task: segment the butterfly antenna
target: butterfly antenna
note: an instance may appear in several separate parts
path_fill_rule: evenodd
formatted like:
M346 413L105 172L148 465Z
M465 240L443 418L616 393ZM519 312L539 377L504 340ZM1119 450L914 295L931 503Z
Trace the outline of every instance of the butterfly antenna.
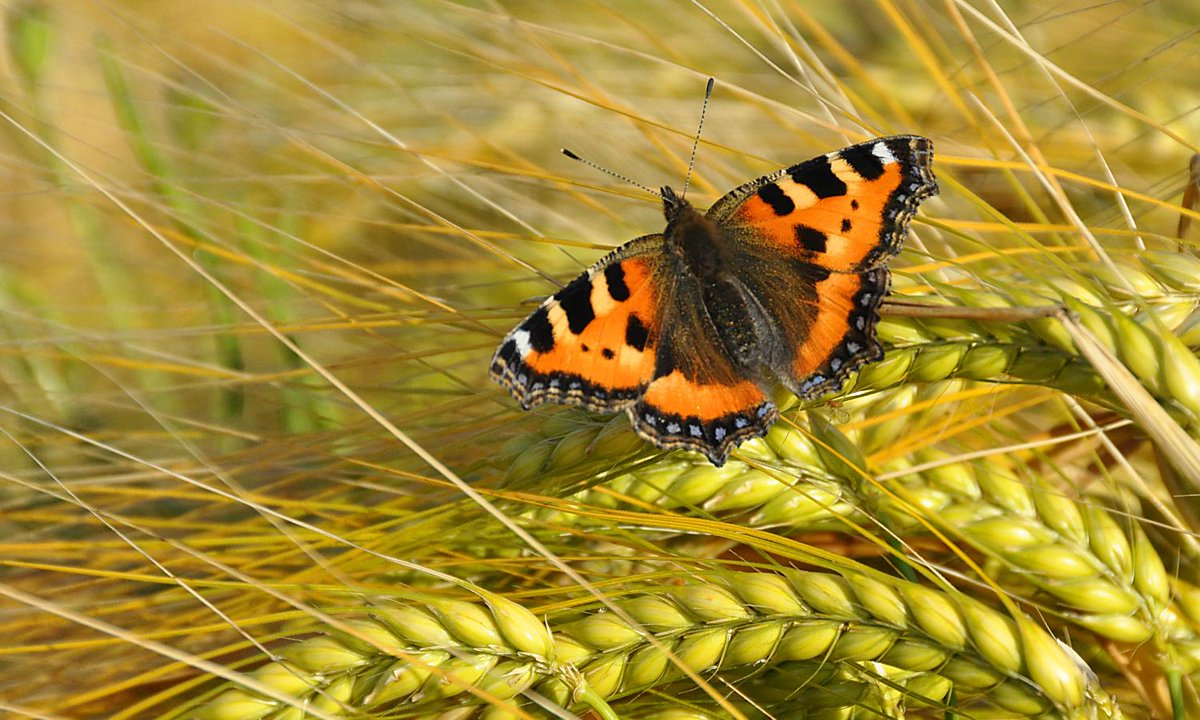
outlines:
M690 156L687 173L681 196L681 199L686 199L687 192L689 188L693 170L696 155L707 108L714 88L715 79L711 77L707 81L706 91L703 103L698 126Z
M580 162L597 170L641 189L657 197L662 198L661 192L652 189L625 176L608 169L582 157L567 149L564 148L560 151L567 157Z

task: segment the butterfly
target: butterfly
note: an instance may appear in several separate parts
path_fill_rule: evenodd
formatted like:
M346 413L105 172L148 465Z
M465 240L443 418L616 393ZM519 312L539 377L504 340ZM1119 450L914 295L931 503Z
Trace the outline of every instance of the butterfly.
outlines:
M780 170L737 187L702 214L667 186L661 192L666 228L662 233L643 236L617 248L549 298L504 338L491 362L490 373L526 410L546 402L573 405L600 412L626 410L636 432L660 448L697 450L719 467L739 443L764 434L779 415L770 395L777 381L804 400L839 390L851 372L884 356L876 337L877 311L890 286L889 260L899 252L918 204L939 191L932 169L933 143L922 136L903 135L873 139Z

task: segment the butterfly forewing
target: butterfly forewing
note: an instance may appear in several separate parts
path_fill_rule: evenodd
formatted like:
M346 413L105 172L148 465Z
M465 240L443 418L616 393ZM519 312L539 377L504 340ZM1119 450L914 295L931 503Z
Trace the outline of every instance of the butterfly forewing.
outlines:
M931 168L932 146L928 139L916 136L895 136L862 143L784 169L737 188L717 202L708 212L708 217L724 225L743 242L757 244L780 255L798 257L834 272L866 271L884 263L899 251L907 231L907 226L920 201L938 192Z
M638 399L653 377L659 321L660 291L653 280L663 261L661 234L634 240L598 262L542 304L504 339L491 362L491 378L505 386L526 409L547 402L577 405L599 412L626 408Z

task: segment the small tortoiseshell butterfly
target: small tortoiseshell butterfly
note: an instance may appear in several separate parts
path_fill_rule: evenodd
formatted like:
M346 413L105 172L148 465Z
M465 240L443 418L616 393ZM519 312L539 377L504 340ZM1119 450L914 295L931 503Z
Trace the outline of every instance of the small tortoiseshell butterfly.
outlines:
M722 466L732 448L749 438L763 435L779 414L768 393L772 376L803 399L838 390L852 371L884 355L875 335L878 308L891 285L887 263L900 249L919 202L939 192L932 170L932 141L920 136L892 136L861 143L778 171L735 188L702 214L667 186L661 192L667 225L663 233L640 237L613 251L543 303L505 338L491 361L491 377L505 386L525 410L548 401L579 406L594 411L627 410L636 432L662 449L683 448L703 452L714 465Z

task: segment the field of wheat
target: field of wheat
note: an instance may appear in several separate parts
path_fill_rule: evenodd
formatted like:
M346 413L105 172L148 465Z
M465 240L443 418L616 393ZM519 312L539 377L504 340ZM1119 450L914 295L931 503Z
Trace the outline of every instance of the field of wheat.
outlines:
M468 1L0 0L0 711L13 718L380 719L628 718L632 720L944 718L1183 718L1200 716L1200 189L1200 5L1186 0L1033 3L1010 0L700 0ZM715 79L687 195L701 209L744 181L853 143L901 132L932 138L940 195L924 202L893 268L892 294L878 329L886 353L835 394L805 401L779 393L780 421L717 468L697 453L662 451L635 435L626 416L549 405L525 412L487 374L496 345L537 303L618 244L663 228L658 197L560 154L562 147L650 188L684 184L708 77Z

